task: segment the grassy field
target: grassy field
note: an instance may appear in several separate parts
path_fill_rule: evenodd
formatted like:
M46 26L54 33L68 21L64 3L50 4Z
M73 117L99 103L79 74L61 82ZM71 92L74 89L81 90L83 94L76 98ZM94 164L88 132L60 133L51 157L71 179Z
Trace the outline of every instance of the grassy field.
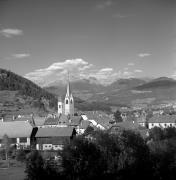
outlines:
M25 171L25 165L14 160L11 160L10 162L10 166L8 169L8 163L4 160L0 160L0 180L24 180L25 176L24 169Z

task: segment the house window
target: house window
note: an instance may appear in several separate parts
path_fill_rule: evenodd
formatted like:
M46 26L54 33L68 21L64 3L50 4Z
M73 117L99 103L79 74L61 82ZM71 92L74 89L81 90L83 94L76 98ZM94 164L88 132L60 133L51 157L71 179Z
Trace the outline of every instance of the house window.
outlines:
M68 100L66 100L66 104L68 104Z
M61 105L59 105L59 108L61 108Z
M165 128L167 125L168 124L164 124Z
M70 102L72 105L73 100L72 102L72 98Z
M170 127L172 127L172 124L170 124Z
M12 144L16 143L16 138L11 138L10 141Z
M154 124L152 122L152 126L154 126Z
M20 138L20 143L23 143L27 142L27 138L23 137L25 138Z

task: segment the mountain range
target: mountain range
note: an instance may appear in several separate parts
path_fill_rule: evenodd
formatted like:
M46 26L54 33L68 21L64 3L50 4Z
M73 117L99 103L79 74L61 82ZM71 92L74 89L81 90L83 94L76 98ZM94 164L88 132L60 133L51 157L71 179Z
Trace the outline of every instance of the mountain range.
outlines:
M158 104L175 102L176 98L176 80L166 77L160 77L153 79L146 78L148 79L139 79L135 78L123 79L119 79L108 86L104 86L100 84L90 82L89 80L85 80L75 81L71 82L71 86L74 96L79 98L88 102L102 102L108 104L112 106L122 105L127 106L145 106L153 104ZM56 85L43 88L52 93L58 95L60 94L64 95L65 91L65 85L61 84L54 84Z
M75 101L75 106L77 110L102 110L110 112L113 107L125 106L140 107L146 107L151 105L166 104L176 102L176 80L166 77L161 77L154 79L139 79L135 78L123 79L119 79L111 84L106 86L101 85L95 80L88 80L86 79L70 82L70 84ZM57 97L61 96L63 100L66 92L66 85L62 83L53 84L52 86L42 88L30 81L12 72L0 68L0 116L7 114L12 114L33 113L40 114L44 115L50 112L56 112L57 108Z

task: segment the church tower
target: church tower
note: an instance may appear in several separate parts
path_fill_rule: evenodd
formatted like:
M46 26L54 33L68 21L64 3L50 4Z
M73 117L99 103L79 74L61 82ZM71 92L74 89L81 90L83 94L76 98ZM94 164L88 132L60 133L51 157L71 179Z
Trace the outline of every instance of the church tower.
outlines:
M65 98L64 105L65 111L64 109L65 115L75 116L74 115L74 101L70 88L69 77L69 73L68 76L67 89Z
M63 103L61 97L58 97L58 115L63 114Z

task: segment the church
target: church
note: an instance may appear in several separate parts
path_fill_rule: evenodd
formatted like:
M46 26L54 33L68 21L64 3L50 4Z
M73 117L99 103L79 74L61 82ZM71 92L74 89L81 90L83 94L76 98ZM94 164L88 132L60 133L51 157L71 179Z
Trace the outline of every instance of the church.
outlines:
M49 114L46 118L44 124L45 128L47 126L52 127L56 127L54 126L61 127L65 127L69 125L71 120L75 118L74 115L74 99L71 90L70 86L69 77L68 78L66 89L66 93L64 101L62 99L60 96L58 97L57 108L57 112L53 114Z
M73 96L71 92L69 79L68 77L67 88L65 98L63 103L61 97L58 97L58 115L64 114L64 115L72 117L70 116L74 116L74 100Z

